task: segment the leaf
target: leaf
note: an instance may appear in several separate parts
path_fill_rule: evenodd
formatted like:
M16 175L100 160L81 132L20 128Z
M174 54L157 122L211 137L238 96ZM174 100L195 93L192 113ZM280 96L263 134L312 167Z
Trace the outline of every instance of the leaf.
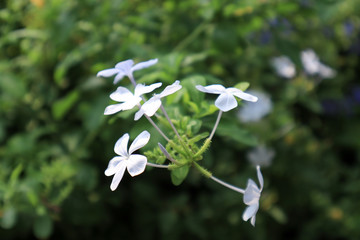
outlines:
M237 123L226 119L222 119L216 131L216 134L221 136L228 137L233 140L239 143L244 144L251 146L255 146L257 144L257 140L255 136L253 136L250 132L245 129L241 128ZM213 126L209 124L205 124L210 128L214 127Z
M234 87L241 90L242 91L244 91L251 85L247 82L241 82L237 84L234 86Z
M60 121L71 108L79 98L79 92L75 90L73 91L63 98L55 102L52 108L52 113L54 118Z
M184 166L177 168L173 169L171 172L171 179L173 184L177 186L181 184L187 176L187 175L189 171L189 165L184 165Z
M42 239L48 238L51 234L53 230L53 224L51 218L47 215L43 215L45 216L41 216L36 219L33 226L33 230L34 234L37 238Z
M204 99L205 94L202 92L198 91L195 87L197 85L202 85L202 86L206 85L206 81L204 77L199 75L195 75L184 79L181 82L181 84L186 90L189 94L192 101L199 105Z

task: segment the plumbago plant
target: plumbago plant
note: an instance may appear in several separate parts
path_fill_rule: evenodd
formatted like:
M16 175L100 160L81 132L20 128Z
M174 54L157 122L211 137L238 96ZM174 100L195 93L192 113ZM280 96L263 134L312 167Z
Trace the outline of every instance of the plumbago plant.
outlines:
M204 176L230 189L243 195L243 201L247 206L243 214L243 221L249 220L254 227L257 212L259 207L259 201L263 186L263 178L260 170L260 166L256 166L258 180L260 187L252 180L248 180L247 187L243 189L227 183L214 176L211 172L200 165L199 161L203 159L203 155L210 146L212 139L219 124L222 114L236 108L238 104L236 97L245 101L256 102L258 98L236 87L225 88L224 86L217 84L207 86L195 85L191 91L197 91L219 95L215 101L215 110L219 109L217 118L211 133L198 133L201 125L198 121L191 121L191 117L178 115L175 119L171 119L163 105L163 99L183 88L178 80L147 100L146 95L161 87L163 83L156 83L149 85L137 84L132 72L155 65L159 60L154 59L134 64L133 59L117 63L114 68L106 69L98 72L97 77L108 77L115 76L113 84L118 84L126 75L134 87L134 92L120 85L109 97L117 103L107 106L103 114L108 115L135 108L139 109L134 116L135 122L144 116L166 141L165 147L160 142L154 150L146 152L142 155L133 153L146 145L150 139L150 133L146 130L140 133L128 147L130 137L127 132L115 143L114 150L117 155L111 159L105 172L106 177L114 175L110 187L112 191L116 190L126 170L133 177L143 173L146 166L167 169L171 172L171 179L174 185L180 185L186 177L191 167L195 168ZM215 113L214 108L198 103L190 103L190 107L196 110L199 117ZM163 125L172 130L168 133L164 133L151 117L155 118ZM199 106L204 111L199 110ZM199 144L200 140L204 143ZM184 95L185 98L190 96Z

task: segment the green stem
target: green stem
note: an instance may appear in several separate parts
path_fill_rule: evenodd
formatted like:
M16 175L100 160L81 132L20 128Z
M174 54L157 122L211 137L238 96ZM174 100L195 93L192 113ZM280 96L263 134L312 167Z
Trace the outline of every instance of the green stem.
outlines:
M205 177L210 178L212 177L212 173L207 170L203 167L197 163L196 162L192 162L192 163L199 172L205 176Z
M213 176L210 176L211 179L220 184L232 190L240 193L243 194L245 193L245 190L232 185L225 182Z

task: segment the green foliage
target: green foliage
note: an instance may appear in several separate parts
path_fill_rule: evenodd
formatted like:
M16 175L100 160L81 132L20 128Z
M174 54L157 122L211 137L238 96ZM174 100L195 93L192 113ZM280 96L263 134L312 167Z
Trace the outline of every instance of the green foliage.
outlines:
M0 239L185 239L283 239L360 239L358 202L360 183L359 158L359 84L357 79L359 66L360 0L238 1L207 0L187 1L161 0L149 1L120 1L4 0L0 4ZM170 171L154 169L134 179L124 177L116 193L109 190L109 179L102 175L113 153L114 142L125 132L139 132L152 127L143 121L133 122L133 110L110 117L101 115L110 101L107 95L116 89L111 79L96 78L96 73L128 58L138 61L159 57L158 65L134 73L138 82L148 84L160 81L165 85L179 79L184 88L166 100L169 113L185 142L197 152L204 149L191 164L188 153L175 154L173 150L181 144L172 136L174 143L165 146L167 151L183 164ZM213 103L215 98L194 90L194 85L205 83L261 90L272 96L272 112L257 122L246 123L239 121L237 109L224 114L210 148L204 142L215 122L217 109ZM265 184L255 229L242 221L242 196L222 188L188 168L199 161L222 179L244 188L254 172L245 158L251 147L263 143L276 151L272 166L263 169ZM308 48L314 49L321 61L338 71L336 77L324 80L304 74L299 52ZM281 55L289 56L296 66L296 76L292 79L283 79L277 76L270 63L272 58ZM150 163L164 164L166 160L157 145L158 136L152 132L154 144L146 154ZM159 118L161 128L172 131L166 120ZM175 188L170 181L178 185L187 177L186 183ZM131 86L125 78L119 85ZM240 101L239 109L246 105Z

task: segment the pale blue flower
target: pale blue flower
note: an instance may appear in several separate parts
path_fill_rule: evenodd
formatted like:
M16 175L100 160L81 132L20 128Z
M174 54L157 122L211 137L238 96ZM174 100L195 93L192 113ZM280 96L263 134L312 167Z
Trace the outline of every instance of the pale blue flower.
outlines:
M320 62L319 58L318 57L315 52L311 49L307 49L307 50L301 52L301 60L306 73L310 75L318 75L322 78L331 78L335 77L336 73L336 71L327 66Z
M272 111L272 107L273 107L271 100L268 95L262 92L254 90L247 91L251 94L255 95L259 98L257 102L244 102L243 106L239 109L238 115L239 119L243 122L257 122L261 120L261 119Z
M258 165L262 167L265 167L270 166L275 155L275 151L264 146L265 145L261 145L254 148L247 154L247 158L252 164L256 166Z
M259 202L264 183L263 177L260 170L260 166L256 166L258 180L260 184L260 189L257 185L252 179L249 179L248 182L247 186L245 190L243 198L243 202L248 206L245 210L242 217L244 221L251 219L250 221L253 226L255 226L256 216L256 214L259 208Z
M141 69L149 67L157 63L159 59L153 59L146 61L138 63L134 65L134 61L130 59L131 60L127 60L117 63L114 68L106 69L98 72L97 74L98 78L99 76L106 77L110 77L114 75L116 75L114 79L114 84L118 83L124 76L128 76L131 80L133 77L133 72Z
M146 131L142 131L135 139L130 146L128 151L129 134L127 133L122 136L116 143L114 149L115 153L119 155L111 159L106 170L105 171L105 175L108 176L114 175L110 188L113 192L117 188L123 176L126 168L131 177L136 176L144 172L147 163L147 159L144 155L134 154L132 153L141 148L147 144L150 138L150 133Z
M219 84L215 84L213 85L205 86L205 87L200 85L196 85L196 87L199 91L212 94L219 94L219 96L216 100L215 102L215 106L221 110L221 111L226 112L233 109L237 107L238 105L237 101L234 96L235 96L242 99L248 101L255 102L259 99L257 97L250 94L244 92L239 89L235 88L226 88L223 86Z
M107 115L113 114L124 110L129 110L131 109L140 103L142 99L140 96L144 94L152 92L154 89L158 88L163 84L161 83L155 83L148 86L146 86L142 84L137 84L134 91L134 94L124 87L118 87L116 91L111 94L110 97L113 101L122 102L118 104L113 104L106 107L104 114Z
M141 118L144 114L149 117L153 116L156 112L161 106L161 98L162 98L174 93L182 88L182 87L179 80L176 80L173 84L166 87L160 94L156 94L143 104L140 109L135 115L134 121L135 119L136 121Z
M292 78L295 76L296 72L295 64L286 56L279 56L281 57L276 57L272 59L271 63L273 67L274 67L278 75L285 78Z

